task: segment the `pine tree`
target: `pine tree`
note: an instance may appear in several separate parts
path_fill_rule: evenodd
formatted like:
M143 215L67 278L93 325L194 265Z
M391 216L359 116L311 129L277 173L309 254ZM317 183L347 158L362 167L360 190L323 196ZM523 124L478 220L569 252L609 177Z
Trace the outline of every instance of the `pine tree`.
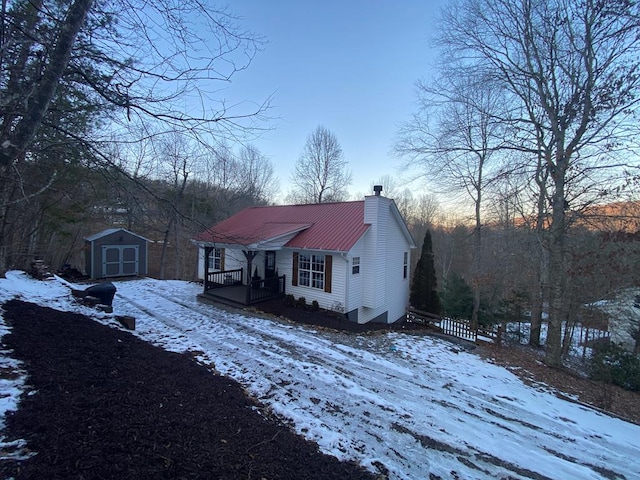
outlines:
M470 286L460 274L453 272L449 276L444 283L444 289L442 297L442 302L444 314L449 317L465 319L470 319L473 308L473 292Z
M430 230L426 230L421 252L421 256L418 262L414 273L413 282L410 295L410 302L413 307L419 310L439 315L441 310L440 299L437 290L437 281L435 272L434 259L432 248L432 243Z

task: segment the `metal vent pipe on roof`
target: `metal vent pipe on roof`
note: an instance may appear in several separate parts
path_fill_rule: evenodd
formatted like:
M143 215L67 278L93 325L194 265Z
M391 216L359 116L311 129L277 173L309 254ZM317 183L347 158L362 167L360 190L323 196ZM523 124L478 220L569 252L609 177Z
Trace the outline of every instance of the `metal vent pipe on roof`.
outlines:
M383 188L382 185L375 185L373 188L376 196L380 196L381 193Z

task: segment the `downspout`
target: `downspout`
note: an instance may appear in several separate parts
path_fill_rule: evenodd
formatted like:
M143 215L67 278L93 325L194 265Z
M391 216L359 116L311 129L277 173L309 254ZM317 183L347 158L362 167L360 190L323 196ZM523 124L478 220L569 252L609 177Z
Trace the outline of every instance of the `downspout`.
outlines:
M90 243L90 247L91 263L90 261L91 266L91 270L90 275L92 279L95 279L95 264L96 258L94 241L92 240Z
M344 260L346 264L345 273L346 276L345 281L345 309L344 316L349 320L347 315L350 310L350 307L348 303L350 298L350 293L349 295L350 287L350 272L349 274L350 267L348 258L347 253L342 253L341 255Z

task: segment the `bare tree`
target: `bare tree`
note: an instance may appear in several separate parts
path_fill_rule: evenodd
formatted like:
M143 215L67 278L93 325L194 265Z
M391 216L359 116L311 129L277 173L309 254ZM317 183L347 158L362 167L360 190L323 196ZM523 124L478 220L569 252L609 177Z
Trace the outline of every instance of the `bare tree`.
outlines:
M422 174L433 180L445 190L451 192L452 187L463 192L472 200L474 208L474 223L473 272L471 282L474 299L471 320L477 326L480 304L480 293L482 237L482 212L485 190L500 174L499 164L495 160L496 155L504 146L505 123L501 121L504 107L500 88L486 76L455 77L444 68L439 80L433 83L420 82L418 86L420 94L420 109L413 119L402 127L399 140L396 145L396 151L407 159L407 167L421 169Z
M265 204L270 202L278 192L279 188L279 181L275 176L273 163L253 145L249 144L241 148L239 155L239 179L241 183L238 190L242 192L249 197L257 204Z
M471 72L480 72L502 86L513 105L510 121L522 136L513 146L533 153L540 152L550 178L549 194L552 212L547 246L549 253L549 321L545 362L554 366L561 365L562 321L568 315L565 297L567 290L567 213L572 206L569 201L573 186L592 172L627 162L620 154L633 138L631 116L637 105L640 82L638 57L639 7L635 1L560 0L548 1L524 0L467 0L451 6L444 14L440 44L444 47L447 61L458 68L458 75L466 76ZM602 184L593 181L579 189L593 195L602 190Z
M414 208L413 218L415 222L425 227L429 227L436 224L436 223L441 211L441 207L435 196L428 194L421 194L418 198Z
M347 188L351 183L351 174L347 169L348 162L344 160L342 149L335 135L323 126L318 126L308 137L304 149L295 166L294 173L291 178L293 186L287 198L294 203L319 203L345 200L347 196Z

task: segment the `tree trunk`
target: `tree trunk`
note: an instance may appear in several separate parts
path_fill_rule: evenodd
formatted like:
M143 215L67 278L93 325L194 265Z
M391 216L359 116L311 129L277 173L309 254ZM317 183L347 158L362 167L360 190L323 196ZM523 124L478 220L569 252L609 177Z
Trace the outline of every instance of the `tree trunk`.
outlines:
M530 326L530 332L529 345L535 347L540 347L540 340L542 320L542 316L544 301L544 289L540 279L537 277L537 283L534 287L532 298ZM536 272L536 276L538 276L538 272Z
M539 257L534 269L535 283L532 295L531 320L531 328L529 345L540 348L540 340L544 302L546 294L548 263L548 242L545 229L547 188L547 184L550 171L548 167L550 163L550 153L542 140L544 136L542 131L537 127L536 133L538 152L537 158L536 171L534 179L538 189L538 198L536 204L535 240Z
M566 202L564 193L565 183L565 168L560 165L556 165L553 177L555 190L552 199L552 224L550 228L550 247L549 282L550 292L549 315L546 346L545 363L550 366L562 366L562 326L566 286L565 217Z
M169 222L165 231L163 240L163 244L161 253L160 266L160 271L159 273L160 279L165 279L165 271L167 259L167 253L169 238L174 223L173 218Z
M565 298L565 306L566 310L562 318L566 318L566 322L562 345L562 358L567 358L570 352L576 325L577 325L577 307L571 299Z
M42 0L36 0L25 4L24 20L20 26L22 33L27 37L19 43L19 47L10 64L4 65L4 55L2 58L0 65L2 69L8 71L8 80L6 86L6 96L3 100L4 108L11 104L12 108L6 108L2 121L1 136L3 141L8 138L18 116L18 105L26 102L28 94L21 85L27 76L26 71L29 57L33 50L36 35L35 31L40 19L39 15L42 10ZM5 21L6 4L4 0L2 5L3 15L2 21L3 29L2 45L0 47L0 56L5 54Z
M472 328L477 328L479 319L480 301L480 270L482 242L481 221L481 208L482 192L481 188L482 182L482 167L484 162L481 160L479 163L478 185L476 189L475 216L474 242L473 261L472 271L473 271L472 287L473 291L473 302L471 320Z
M542 319L547 288L547 279L548 259L547 261L548 249L541 237L545 234L540 227L538 235L538 245L539 257L537 263L534 268L534 281L531 304L531 323L529 345L536 347L540 347L540 340L542 323Z
M54 96L61 77L68 64L77 35L84 24L87 15L94 0L76 0L70 7L53 50L48 64L28 104L28 108L15 126L12 132L3 132L0 141L0 166L3 170L26 151L38 130Z
M4 274L9 269L14 267L11 256L14 252L13 245L13 238L18 222L12 220L16 206L13 202L18 186L16 179L16 174L14 169L5 170L5 175L0 175L0 274Z
M478 328L479 318L480 296L480 291L478 282L474 280L473 285L473 302L471 324L473 329Z

